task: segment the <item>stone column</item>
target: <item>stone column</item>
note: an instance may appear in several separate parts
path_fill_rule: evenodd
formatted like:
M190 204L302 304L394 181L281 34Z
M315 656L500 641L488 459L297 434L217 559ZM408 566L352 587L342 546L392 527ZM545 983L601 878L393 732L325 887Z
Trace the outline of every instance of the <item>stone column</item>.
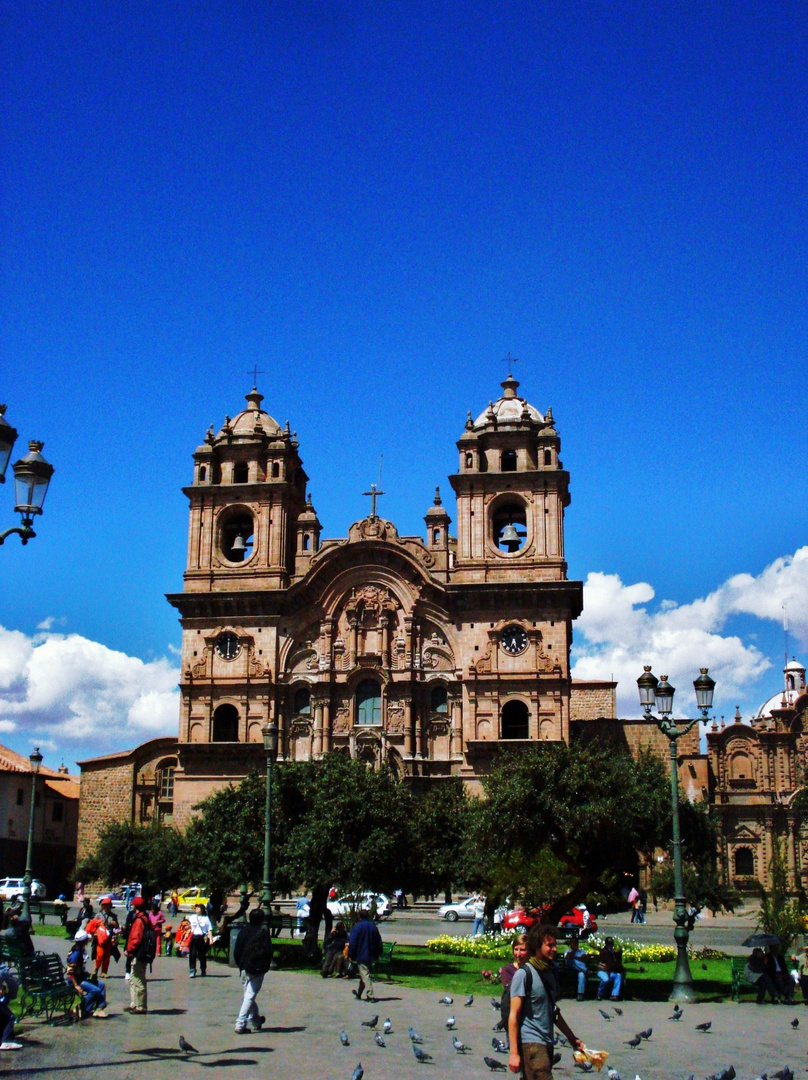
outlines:
M415 735L413 727L413 710L411 697L406 697L403 702L405 713L405 729L404 750L405 756L414 757L415 749Z
M326 696L322 701L322 743L323 753L328 753L331 749L331 716L330 699Z
M356 665L358 652L358 621L355 619L350 619L350 625L349 658L349 669L353 669Z
M323 706L321 700L317 699L314 702L314 726L312 750L312 755L316 758L321 756L323 751Z
M462 755L463 749L462 716L462 704L460 700L454 698L450 699L451 721L451 732L450 755L453 757Z

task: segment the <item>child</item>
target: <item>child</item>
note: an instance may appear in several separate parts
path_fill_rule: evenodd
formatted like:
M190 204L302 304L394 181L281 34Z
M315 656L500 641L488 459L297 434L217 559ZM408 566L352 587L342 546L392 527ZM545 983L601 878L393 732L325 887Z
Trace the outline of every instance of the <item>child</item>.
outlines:
M98 1018L106 1018L106 989L102 980L98 985L90 980L85 969L85 947L89 937L86 931L80 930L75 935L73 948L68 956L66 968L67 979L81 999L78 1008L78 1018L84 1019L92 1015Z

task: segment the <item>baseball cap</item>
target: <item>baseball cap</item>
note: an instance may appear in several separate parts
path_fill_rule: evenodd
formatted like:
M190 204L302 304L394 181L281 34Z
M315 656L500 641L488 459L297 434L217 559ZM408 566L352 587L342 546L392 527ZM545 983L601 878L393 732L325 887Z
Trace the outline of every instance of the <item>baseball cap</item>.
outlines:
M145 906L145 901L142 896L138 895L132 899L132 906L137 908Z

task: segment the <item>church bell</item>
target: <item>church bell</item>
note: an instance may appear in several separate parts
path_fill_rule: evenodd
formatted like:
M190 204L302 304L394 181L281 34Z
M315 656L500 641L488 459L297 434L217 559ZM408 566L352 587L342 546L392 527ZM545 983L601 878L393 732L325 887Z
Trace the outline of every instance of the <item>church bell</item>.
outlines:
M232 556L243 556L246 552L247 549L244 537L239 533L233 541L232 550Z
M501 539L501 543L506 547L509 552L513 552L519 549L520 545L520 538L514 525L509 523L502 531Z

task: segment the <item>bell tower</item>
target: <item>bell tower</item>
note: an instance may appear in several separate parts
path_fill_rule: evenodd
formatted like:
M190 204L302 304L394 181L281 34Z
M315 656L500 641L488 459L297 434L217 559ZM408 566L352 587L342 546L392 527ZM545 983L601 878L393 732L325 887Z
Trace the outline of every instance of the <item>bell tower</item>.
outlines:
M188 557L184 579L186 592L247 590L287 588L295 572L298 518L304 512L307 478L303 469L296 436L260 408L263 397L255 387L246 397L247 407L233 419L227 416L221 429L215 435L212 426L194 454L194 478L192 486L183 489L190 502Z
M567 566L564 555L564 508L569 505L569 476L559 459L560 441L550 408L544 415L517 394L519 384L510 373L502 384L503 394L474 421L469 413L465 431L458 442L459 472L449 479L457 497L457 550L454 580L475 581L565 581Z

